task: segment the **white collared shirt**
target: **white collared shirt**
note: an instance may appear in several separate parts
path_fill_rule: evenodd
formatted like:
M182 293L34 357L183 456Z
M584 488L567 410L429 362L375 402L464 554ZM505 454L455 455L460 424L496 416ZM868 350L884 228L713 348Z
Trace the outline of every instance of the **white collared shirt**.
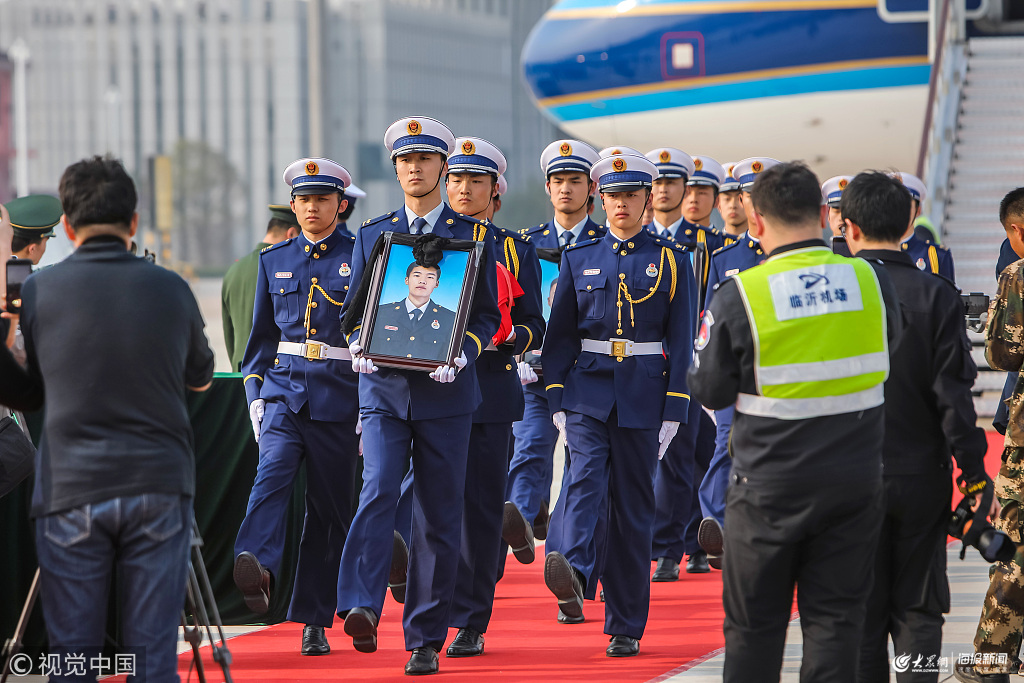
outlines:
M423 230L424 233L430 233L434 231L434 227L444 208L445 204L442 201L438 206L422 217L427 222L427 226ZM415 212L406 205L405 208L409 229L411 230L413 223L418 216Z
M656 233L660 236L664 236L665 230L667 229L670 237L674 238L678 229L681 225L683 218L681 217L669 226L663 226L655 219L652 220Z
M561 244L561 235L567 230L573 233L573 238L569 241L569 245L575 243L578 239L584 226L587 222L589 216L585 216L581 221L571 228L566 228L559 223L555 218L552 222L557 230L557 236L559 240L559 244Z

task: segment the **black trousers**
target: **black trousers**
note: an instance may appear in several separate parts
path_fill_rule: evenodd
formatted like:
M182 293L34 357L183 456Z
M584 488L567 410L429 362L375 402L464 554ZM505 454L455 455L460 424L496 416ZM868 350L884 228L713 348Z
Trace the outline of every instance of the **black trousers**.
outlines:
M921 654L926 660L934 654L936 661L941 654L943 615L950 607L950 595L946 572L946 553L947 525L951 509L952 477L950 470L937 468L925 474L884 477L885 515L882 522L875 562L875 581L868 600L858 677L858 683L886 682L890 680L887 640L891 634L896 655L910 654L913 662ZM938 673L922 673L911 670L896 674L898 683L924 683L938 681Z
M779 682L786 633L796 587L804 643L800 680L804 682L854 683L856 677L866 600L872 584L874 556L882 514L882 477L865 481L763 482L734 471L725 512L724 595L726 648L723 680L727 683Z

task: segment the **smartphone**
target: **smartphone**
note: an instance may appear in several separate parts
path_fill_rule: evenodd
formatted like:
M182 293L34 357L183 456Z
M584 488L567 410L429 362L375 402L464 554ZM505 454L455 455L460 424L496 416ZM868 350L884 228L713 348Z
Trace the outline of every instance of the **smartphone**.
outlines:
M6 284L7 312L14 314L20 314L21 308L21 291L22 285L32 272L32 261L27 259L11 259L6 262Z

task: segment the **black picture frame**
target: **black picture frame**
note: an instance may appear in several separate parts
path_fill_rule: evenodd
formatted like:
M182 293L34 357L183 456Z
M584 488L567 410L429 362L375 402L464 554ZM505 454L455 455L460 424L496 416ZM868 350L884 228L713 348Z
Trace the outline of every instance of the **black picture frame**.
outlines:
M483 249L482 242L450 239L443 248L444 256L442 263L449 260L449 255L466 254L455 285L451 283L450 264L444 278L438 278L437 288L445 287L443 294L449 303L457 290L457 303L454 310L435 303L432 295L420 323L411 322L407 313L399 308L403 300L395 301L392 292L398 275L391 274L391 269L398 268L403 272L412 264L411 250L419 237L405 233L387 232L382 234L383 243L379 254L372 266L372 273L363 316L360 336L363 355L379 366L426 371L432 371L441 365L454 366L454 360L462 353L462 343L477 281ZM451 262L458 264L464 259L456 256ZM418 327L406 329L406 325ZM418 341L416 332L421 332Z

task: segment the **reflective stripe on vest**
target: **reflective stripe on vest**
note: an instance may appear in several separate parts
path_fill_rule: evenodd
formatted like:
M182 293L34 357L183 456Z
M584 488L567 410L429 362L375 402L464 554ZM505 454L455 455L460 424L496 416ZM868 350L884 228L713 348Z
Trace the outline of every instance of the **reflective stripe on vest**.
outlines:
M741 394L736 407L740 413L780 419L801 419L859 411L883 404L883 383L888 376L889 362L885 310L876 276L866 261L838 256L825 247L810 247L786 252L735 276L751 327L755 350L754 369L757 394Z

